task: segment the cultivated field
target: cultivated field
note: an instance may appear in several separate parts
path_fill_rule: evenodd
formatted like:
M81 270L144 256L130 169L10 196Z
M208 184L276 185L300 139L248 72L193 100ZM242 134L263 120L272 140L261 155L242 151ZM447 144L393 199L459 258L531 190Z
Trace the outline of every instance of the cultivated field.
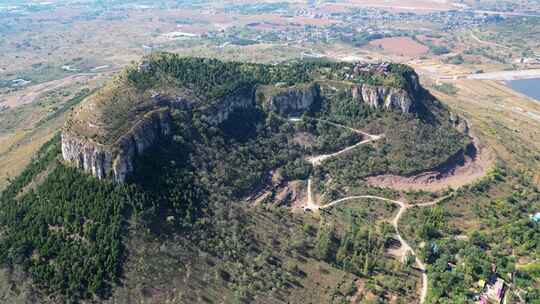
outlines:
M390 38L384 38L371 41L369 45L380 49L387 52L400 56L416 57L424 54L430 51L428 47L417 42L408 37L392 37Z

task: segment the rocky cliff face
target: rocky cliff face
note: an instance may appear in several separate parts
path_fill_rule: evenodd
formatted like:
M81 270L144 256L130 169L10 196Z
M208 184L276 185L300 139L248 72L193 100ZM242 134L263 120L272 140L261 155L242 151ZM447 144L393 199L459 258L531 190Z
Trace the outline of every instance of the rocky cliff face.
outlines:
M303 87L295 87L274 89L275 92L269 93L263 88L259 88L255 94L262 96L262 105L265 110L277 113L281 115L296 114L309 110L319 95L319 87L315 84L311 84Z
M217 125L223 122L228 119L229 115L236 109L243 108L249 108L255 106L253 95L251 92L244 92L247 94L234 94L225 98L219 102L209 107L202 110L207 120L213 125Z
M344 90L356 100L372 107L388 110L398 110L404 113L408 113L414 110L418 94L422 89L414 71L409 71L404 77L392 78L391 65L362 66L355 70L358 75L343 79L333 80L329 75L319 78L311 78L311 83L297 85L289 87L281 87L279 82L269 85L258 85L240 88L235 92L213 101L203 100L204 93L198 92L188 85L182 86L164 81L158 85L147 87L137 83L139 77L153 79L150 74L154 72L150 64L144 63L139 65L136 72L125 74L111 84L89 98L67 123L62 135L62 152L64 160L101 179L111 178L118 182L124 182L134 170L134 159L156 144L159 138L170 134L172 121L171 108L199 114L211 124L217 125L225 121L235 109L260 106L266 111L285 116L301 114L312 109L314 105L329 88L334 92ZM394 80L396 87L358 83L357 79L367 70L377 73L387 81ZM114 129L108 128L112 122L120 127ZM258 83L255 78L253 83Z
M406 90L388 87L367 85L368 84L360 84L352 87L352 98L366 104L374 108L389 110L397 109L404 113L410 113L414 107L414 100Z
M70 133L67 131L62 131L62 155L64 160L93 175L100 179L104 178L110 170L112 166L112 157L113 159L112 151L110 151L109 147L100 145L88 140L79 137L75 134Z
M155 108L134 123L129 130L110 145L101 144L91 139L80 136L66 127L62 133L62 149L63 159L68 162L100 179L110 178L122 184L134 170L133 166L135 157L141 155L156 143L159 137L170 135L172 119L170 109L176 108L190 111L194 110L196 102L184 97L173 98L155 93L152 97ZM252 95L232 94L206 108L199 109L210 123L216 125L226 120L233 111L238 108L245 108L254 106L254 99Z
M141 120L134 124L130 130L111 145L103 145L95 142L90 139L83 138L65 129L62 134L62 153L64 160L91 174L100 179L111 177L118 182L125 182L130 173L133 172L133 162L135 157L142 154L155 143L158 137L170 135L171 129L171 117L168 109L162 108L147 113Z
M389 110L398 110L405 114L414 111L415 106L415 102L421 94L423 90L419 82L419 79L416 73L410 72L404 78L404 83L398 87L374 85L364 83L353 85L351 91L353 98L374 108ZM385 64L377 66L377 69L386 69L388 65Z
M455 128L461 133L468 135L470 130L467 120L454 113L451 112L449 117L451 125Z
M179 97L175 98L154 94L150 103L154 105L154 109L147 113L133 124L128 131L110 145L105 145L88 138L82 137L66 128L62 135L62 152L64 160L91 174L100 179L111 178L118 182L124 182L134 170L133 166L135 157L141 155L149 148L154 145L160 136L168 136L171 132L171 108L179 108L190 111L200 111L209 123L216 125L226 120L235 109L254 107L258 101L265 110L275 112L281 115L299 114L310 109L319 96L319 86L314 83L309 85L288 88L260 87L255 90L232 94L207 107L197 108L198 103L185 97ZM377 108L392 109L398 109L407 114L413 106L413 100L407 92L399 89L366 85L357 85L352 88L353 98ZM263 100L256 100L256 96L263 96Z

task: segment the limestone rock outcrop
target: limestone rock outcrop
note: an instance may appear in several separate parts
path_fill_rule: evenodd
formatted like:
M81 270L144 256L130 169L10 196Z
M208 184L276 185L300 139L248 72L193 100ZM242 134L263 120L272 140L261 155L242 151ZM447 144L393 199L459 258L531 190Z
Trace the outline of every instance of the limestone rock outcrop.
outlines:
M261 99L262 107L267 111L274 112L282 115L295 114L299 114L310 109L319 95L319 88L317 84L313 83L308 85L283 88L273 88L261 87L257 89L256 95Z
M367 85L369 84L360 84L352 87L352 98L366 104L374 108L388 110L392 110L397 109L404 113L410 113L414 107L414 100L406 90L390 87Z
M397 67L391 64L359 65L348 67L334 66L334 70L323 64L318 72L305 67L304 75L295 75L288 64L281 70L273 66L264 67L246 64L245 69L239 69L221 79L220 75L205 75L205 71L209 71L220 65L225 69L234 69L216 61L200 61L163 55L144 62L133 69L128 69L108 85L86 99L83 105L73 112L62 133L62 152L64 160L100 179L109 178L121 183L126 181L134 171L135 159L157 143L161 138L171 135L173 111L182 111L201 118L211 125L220 125L237 109L261 108L265 111L284 116L302 114L322 105L327 96L344 93L355 100L383 110L398 110L406 114L414 111L416 104L422 102L420 85L416 73L405 67ZM198 65L206 67L195 74L178 72L179 66L190 71L197 71ZM289 86L292 81L295 85Z
M461 133L468 135L470 130L470 128L467 120L454 113L451 112L449 117L451 125L455 128Z
M160 136L166 136L170 134L171 130L171 118L169 110L165 108L161 108L145 114L143 118L132 126L131 130L122 136L114 143L110 145L104 145L96 142L90 139L84 138L67 130L62 131L62 155L64 160L91 174L100 179L110 177L119 182L125 182L129 174L133 172L133 162L135 157L142 154L155 143Z
M249 92L244 92L245 94L236 93L231 95L224 98L219 102L202 110L208 122L214 125L218 125L228 119L229 116L234 110L242 108L244 109L256 106L255 105L253 96L253 94Z

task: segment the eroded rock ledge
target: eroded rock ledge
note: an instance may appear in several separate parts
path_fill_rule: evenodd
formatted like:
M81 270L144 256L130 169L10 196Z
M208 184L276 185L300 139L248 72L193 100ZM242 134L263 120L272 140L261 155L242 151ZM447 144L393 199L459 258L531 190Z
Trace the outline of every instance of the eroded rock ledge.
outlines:
M62 154L65 161L87 172L100 179L111 178L117 182L124 183L134 170L133 166L135 157L142 155L146 150L155 144L159 137L170 135L172 122L171 109L180 108L187 110L193 110L196 106L196 102L182 97L173 98L154 93L154 107L161 106L152 110L136 120L128 131L111 144L102 144L91 138L87 138L70 129L67 124L62 133ZM243 95L239 94L233 94L210 106L198 109L206 120L211 124L217 125L226 120L233 111L239 108L247 108L257 106L254 94ZM294 94L278 95L276 103L272 97L268 101L272 106L272 111L284 114L291 112L308 111L317 96L312 89L306 91L296 90Z
M366 104L373 108L379 109L390 110L397 109L404 113L410 113L415 101L406 90L389 87L366 85L359 84L361 85L354 86L351 90L353 99L357 100Z
M264 110L277 113L281 115L296 114L300 114L306 110L310 109L319 96L319 87L317 83L312 83L308 85L283 88L277 88L273 86L259 86L256 91L256 95Z
M211 124L217 125L227 120L230 114L238 108L258 107L267 112L274 112L280 115L298 115L311 110L323 94L321 87L326 85L324 77L288 87L285 83L265 84L254 84L223 95L217 99L207 100L185 87L159 83L153 87L142 89L132 82L138 77L150 79L139 82L144 86L147 81L152 81L153 71L159 67L146 63L139 66L135 73L128 71L113 81L107 86L83 102L66 123L62 135L62 154L65 161L87 172L100 179L109 178L121 183L125 182L134 170L134 160L155 144L161 136L170 136L172 121L171 109L178 109L198 113ZM343 85L340 90L345 89L348 96L372 107L409 113L414 110L418 93L421 89L416 74L412 72L406 78L406 84L403 88L359 83L346 78L342 80ZM388 66L380 65L381 73L388 73ZM346 77L358 77L358 75L346 75Z
M119 182L124 182L129 174L133 172L133 162L135 157L142 154L155 143L158 137L163 136L169 136L171 128L171 116L168 108L162 108L146 113L141 120L134 124L130 131L119 138L115 143L108 145L98 143L90 139L84 138L66 129L62 133L62 155L64 160L91 174L100 179L110 177Z

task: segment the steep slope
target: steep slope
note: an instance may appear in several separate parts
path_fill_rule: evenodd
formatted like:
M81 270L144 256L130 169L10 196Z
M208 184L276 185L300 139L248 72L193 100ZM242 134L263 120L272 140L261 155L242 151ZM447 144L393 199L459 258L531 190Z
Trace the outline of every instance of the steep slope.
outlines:
M421 274L412 268L390 266L400 262L387 252L392 245L392 232L384 223L395 210L381 206L367 212L363 209L324 215L320 223L308 215L291 214L287 207L302 197L278 196L294 185L300 189L309 176L339 178L338 171L379 162L388 165L393 160L403 163L399 169L408 172L430 168L433 163L444 161L467 145L467 136L455 130L448 111L419 86L416 74L406 66L390 64L372 65L321 62L317 63L301 62L272 66L178 57L171 54L156 54L129 68L75 109L59 137L43 148L30 167L1 194L0 205L0 260L7 265L21 265L38 287L37 295L55 302L104 301L109 298L113 302L147 301L278 303L299 303L308 296L314 302L346 301L363 284L380 287L361 291L364 297L401 298L413 303ZM410 161L409 156L391 148L401 142L399 136L390 136L385 148L373 147L361 161L314 168L306 159L309 154L335 152L365 139L350 128L364 129L371 124L385 134L389 128L404 128L408 139L423 140L425 144L411 154L429 154ZM390 166L371 166L358 171L363 177L380 172L401 173ZM242 208L261 191L270 193L257 204L263 208ZM356 148L335 158L349 158ZM388 282L401 287L390 290ZM332 120L348 127L336 127ZM124 282L129 288L117 287Z
M416 74L407 67L389 64L374 66L331 63L309 64L296 64L272 66L251 64L225 63L213 60L179 58L170 54L161 54L148 58L138 66L129 69L117 77L111 84L92 96L74 112L63 131L62 140L63 158L99 178L110 176L120 182L124 182L133 169L134 156L140 155L157 141L157 137L170 135L170 110L175 109L187 110L202 116L213 125L218 125L227 119L231 112L238 108L248 108L260 106L265 110L283 115L308 113L320 99L319 85L330 80L341 82L347 88L344 92L354 100L375 109L396 110L406 113L414 111L417 106L415 102L421 91Z

